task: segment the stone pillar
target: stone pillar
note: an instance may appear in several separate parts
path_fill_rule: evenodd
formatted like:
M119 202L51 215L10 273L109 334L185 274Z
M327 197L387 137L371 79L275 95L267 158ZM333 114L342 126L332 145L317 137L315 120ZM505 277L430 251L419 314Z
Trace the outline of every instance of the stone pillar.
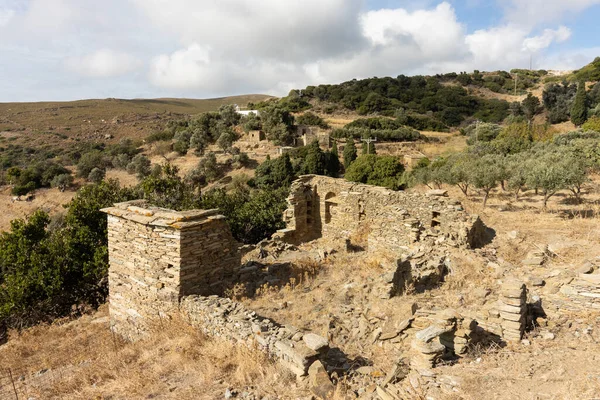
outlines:
M182 297L194 294L206 295L219 293L226 282L234 279L240 268L240 255L237 242L233 238L223 216L219 215L217 210L196 210L180 212L149 206L145 201L137 200L118 204L102 211L108 214L109 282L109 311L113 330L130 339L134 339L147 331L150 320L160 318L176 310Z
M526 327L526 321L527 307L526 303L527 297L527 290L525 284L519 281L507 281L502 286L497 308L500 314L502 331L502 337L508 341L517 341L521 340Z

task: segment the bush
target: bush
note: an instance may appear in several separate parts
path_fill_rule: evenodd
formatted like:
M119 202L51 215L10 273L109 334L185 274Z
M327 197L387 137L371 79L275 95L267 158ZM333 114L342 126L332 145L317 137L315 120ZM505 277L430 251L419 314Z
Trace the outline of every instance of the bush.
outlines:
M296 117L296 123L299 125L317 126L323 129L328 129L329 125L325 121L325 120L316 114L311 112L306 112Z
M147 137L146 140L149 144L150 143L161 141L170 141L173 139L175 131L163 130L165 131L159 131L152 134Z
M131 174L136 174L137 178L141 180L150 174L151 170L151 162L146 156L142 154L137 154L127 166L127 171Z
M161 207L176 210L184 210L197 208L201 208L200 198L195 194L195 187L186 183L179 175L179 168L168 163L160 167L162 169L146 177L141 181L137 188L138 195L147 200L152 204Z
M262 129L262 124L260 118L257 114L253 113L251 113L242 118L242 127L245 132L249 132L253 130L258 130Z
M99 168L94 168L90 173L87 178L87 180L94 183L98 183L102 181L104 179L105 175L105 171Z
M216 181L219 177L220 173L215 153L210 152L199 161L196 167L197 170L205 177L208 182Z
M226 216L234 238L243 243L256 243L265 238L270 236L278 230L285 227L282 216L287 205L286 200L288 193L287 187L279 189L265 189L253 192L241 189L235 190L231 193L227 193L224 189L213 189L203 194L202 207L206 209L218 208Z
M0 234L0 317L8 326L20 327L69 313L73 304L86 303L92 306L96 306L103 302L107 293L106 278L108 264L106 216L98 210L120 201L129 200L127 192L120 189L116 180L83 187L69 204L64 223L51 230L49 227L50 219L44 211L37 211L27 220L15 220L11 222L11 231Z
M468 136L467 144L471 145L478 141L485 142L489 142L495 139L499 135L503 128L500 125L492 123L474 123L461 130L461 133Z
M397 157L391 156L380 156L369 154L371 155L363 155L357 158L348 168L345 175L345 180L386 187L393 190L397 190L403 187L402 175L404 171L404 167Z
M582 129L587 132L587 131L591 131L600 132L600 117L596 116L594 116L589 119L582 125Z
M51 183L51 187L57 188L62 192L63 192L72 185L73 182L73 178L71 174L61 174L54 177Z

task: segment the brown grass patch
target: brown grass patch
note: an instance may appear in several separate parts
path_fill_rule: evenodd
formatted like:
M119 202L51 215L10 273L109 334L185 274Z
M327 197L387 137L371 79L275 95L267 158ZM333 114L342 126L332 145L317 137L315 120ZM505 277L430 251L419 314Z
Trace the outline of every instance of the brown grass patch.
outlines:
M13 332L8 343L0 348L0 365L11 369L17 381L17 390L24 396L42 399L133 399L154 397L180 399L212 399L222 397L227 388L244 389L249 386L259 386L261 394L299 394L291 375L284 371L261 351L206 337L177 317L157 328L146 338L135 343L125 342L111 333L106 318L96 319L90 316L84 316L79 320L48 326L40 325L18 334ZM106 317L106 310L102 310L93 317Z

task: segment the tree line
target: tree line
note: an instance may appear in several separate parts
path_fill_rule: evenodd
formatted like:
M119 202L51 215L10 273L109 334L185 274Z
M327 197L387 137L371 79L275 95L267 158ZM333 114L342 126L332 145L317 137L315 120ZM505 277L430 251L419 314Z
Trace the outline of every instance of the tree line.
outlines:
M560 190L569 190L577 202L582 202L582 188L589 179L589 174L600 170L600 135L596 132L583 132L579 131L558 135L546 141L535 141L532 136L532 131L522 126L518 128L505 127L497 136L490 140L492 128L482 136L483 142L476 142L465 151L430 161L426 158L420 162L407 178L412 183L419 183L438 188L443 184L456 185L466 197L472 188L477 189L483 193L483 206L485 207L492 191L498 187L513 194L516 201L525 190L533 190L541 196L543 207L547 207L548 200Z

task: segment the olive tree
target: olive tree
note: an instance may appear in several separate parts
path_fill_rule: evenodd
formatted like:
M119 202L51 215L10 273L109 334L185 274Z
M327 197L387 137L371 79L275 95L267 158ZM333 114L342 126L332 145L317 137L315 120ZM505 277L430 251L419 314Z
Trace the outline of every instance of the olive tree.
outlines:
M527 183L527 179L529 159L527 153L518 153L513 155L510 155L506 158L505 163L507 180L507 187L514 195L514 200L519 201L519 195L524 189Z
M445 172L442 176L446 183L457 186L465 196L468 196L468 190L473 181L472 177L473 161L474 163L473 155L466 153L458 153L450 156L447 159L446 165L444 166Z
M528 166L528 170L526 182L529 187L536 188L540 190L543 196L543 208L546 209L548 200L558 191L565 188L564 170L563 157L559 154L555 152L546 152L533 159Z
M472 182L475 187L483 191L484 195L483 200L483 208L486 206L491 190L498 186L498 185L505 177L504 157L496 154L489 154L483 156L475 161L473 164L472 173Z
M54 177L51 182L51 186L59 189L59 191L64 192L67 188L71 186L73 182L73 176L70 174L61 174Z

